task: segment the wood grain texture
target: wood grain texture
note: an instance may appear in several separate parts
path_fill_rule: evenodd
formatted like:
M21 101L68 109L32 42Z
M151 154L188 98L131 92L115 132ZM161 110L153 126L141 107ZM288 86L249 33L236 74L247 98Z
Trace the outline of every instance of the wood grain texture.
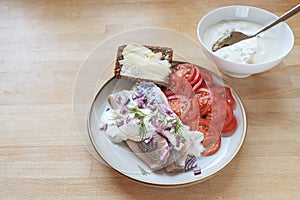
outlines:
M0 2L0 174L0 199L129 199L262 199L300 199L300 79L300 20L299 15L286 21L294 31L295 43L293 50L285 60L272 70L243 79L224 77L238 93L244 103L248 120L248 129L245 143L235 159L218 174L205 182L179 189L167 189L148 187L130 180L97 161L85 148L78 136L73 118L72 103L73 84L81 64L89 53L97 44L115 34L135 28L150 27L172 28L197 40L196 31L197 24L203 15L213 9L227 5L248 5L260 7L280 15L297 4L298 0L264 0L248 1L226 0L222 1L212 0L191 0L183 1L161 0L117 0L113 1L81 0L12 0Z

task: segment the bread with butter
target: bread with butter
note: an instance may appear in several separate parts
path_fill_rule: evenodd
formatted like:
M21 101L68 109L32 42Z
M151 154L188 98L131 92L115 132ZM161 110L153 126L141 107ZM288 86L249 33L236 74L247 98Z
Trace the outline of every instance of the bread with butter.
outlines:
M160 85L167 86L169 81L169 76L173 54L173 49L166 47L154 46L135 44L129 44L127 45L123 45L118 48L117 55L114 72L117 78L122 78L131 80L136 81L150 81Z

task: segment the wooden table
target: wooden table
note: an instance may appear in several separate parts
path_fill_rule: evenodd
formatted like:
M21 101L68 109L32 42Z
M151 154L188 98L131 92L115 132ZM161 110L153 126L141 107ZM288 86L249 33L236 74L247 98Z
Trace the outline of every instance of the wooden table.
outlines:
M0 136L0 199L211 199L300 199L300 64L300 20L299 15L292 18L287 22L295 33L295 47L285 60L272 70L243 79L224 77L233 87L242 99L247 113L248 127L245 143L236 157L219 173L207 181L184 188L153 188L132 181L98 162L86 149L79 138L73 118L72 95L75 78L81 64L96 45L115 34L129 29L153 26L173 29L197 40L196 31L197 23L204 14L211 10L222 6L238 4L257 6L280 15L297 4L298 0L262 0L241 2L233 0L216 1L210 0L203 1L141 0L135 1L125 0L107 1L85 0L61 1L31 0L25 1L12 0L0 2Z

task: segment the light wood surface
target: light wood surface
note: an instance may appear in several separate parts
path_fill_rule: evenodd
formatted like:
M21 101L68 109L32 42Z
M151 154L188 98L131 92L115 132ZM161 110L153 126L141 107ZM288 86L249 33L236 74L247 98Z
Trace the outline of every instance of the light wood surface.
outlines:
M211 10L222 6L235 4L257 6L280 15L297 4L299 0L267 0L245 1L228 0L220 1L207 0L201 1L144 0L88 1L74 0L70 1L26 0L2 0L0 4L0 153L0 199L139 199L289 199L300 199L300 27L300 16L295 16L287 21L295 35L295 47L284 61L272 70L243 79L224 77L233 87L242 99L247 113L248 127L245 143L235 159L218 174L207 181L184 188L170 189L149 187L132 181L98 162L85 148L78 135L73 117L72 104L72 94L77 72L86 57L99 43L117 33L134 28L153 27L171 28L197 40L196 31L197 23L204 14Z

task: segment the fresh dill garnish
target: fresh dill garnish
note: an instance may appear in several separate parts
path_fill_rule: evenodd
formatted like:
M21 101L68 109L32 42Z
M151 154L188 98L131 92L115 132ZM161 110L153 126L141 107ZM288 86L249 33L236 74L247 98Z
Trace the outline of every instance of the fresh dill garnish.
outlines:
M181 135L179 136L183 137L182 130L181 130L183 126L180 120L178 119L180 118L171 118L173 119L169 119L166 121L166 125L169 123L174 123L174 133L177 135Z
M134 114L135 116L136 117L140 119L140 127L139 129L140 131L142 141L146 136L147 131L146 126L144 120L144 118L148 116L147 114L143 113L140 109L136 108L129 108L130 113Z
M136 114L134 115L139 118L143 118L147 116L147 114L143 113L140 109L136 108L129 108L130 113Z
M137 165L139 169L143 176L144 175L145 176L149 175L151 174L139 165Z

